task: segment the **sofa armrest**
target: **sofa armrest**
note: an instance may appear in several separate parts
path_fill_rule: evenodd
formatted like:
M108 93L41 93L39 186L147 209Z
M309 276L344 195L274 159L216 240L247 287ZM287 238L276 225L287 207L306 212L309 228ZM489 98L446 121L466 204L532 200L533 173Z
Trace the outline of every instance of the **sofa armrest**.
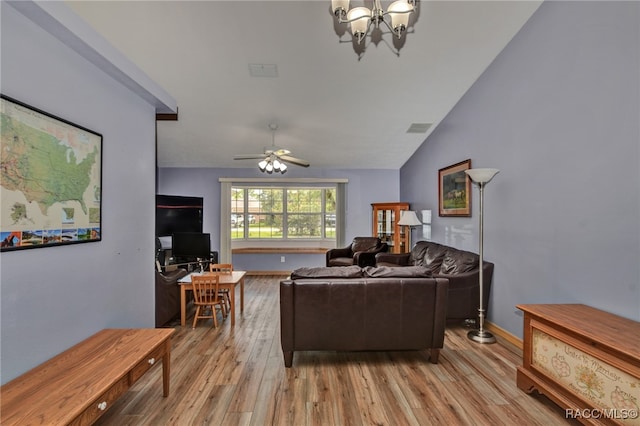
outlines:
M329 266L329 260L334 258L341 257L351 257L354 255L353 254L350 247L346 247L344 248L339 248L329 249L326 253L326 259L327 263L326 266Z
M375 257L376 266L410 266L411 253L377 253Z
M441 274L439 273L433 274L434 277L449 278L449 289L477 286L479 283L479 270L477 269L472 271L456 274ZM484 263L484 270L483 283L485 295L488 295L491 284L493 272L493 264L489 263Z
M447 275L443 274L434 274L433 276L439 278L447 278L449 281L449 296L447 316L448 319L468 319L477 317L479 301L479 269L464 273ZM490 263L484 263L483 288L483 307L488 314L489 302L494 264Z
M156 272L157 281L159 281L164 284L176 284L177 281L188 274L187 270L180 268L171 271L160 273L161 272Z

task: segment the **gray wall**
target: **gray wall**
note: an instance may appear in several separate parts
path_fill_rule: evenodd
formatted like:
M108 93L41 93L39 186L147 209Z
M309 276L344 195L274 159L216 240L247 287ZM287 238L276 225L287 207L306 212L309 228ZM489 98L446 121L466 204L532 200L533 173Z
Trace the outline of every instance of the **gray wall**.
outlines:
M639 128L640 72L640 2L556 2L544 3L410 160L401 169L401 198L419 209L431 208L437 213L437 170L471 157L473 167L494 167L502 170L485 189L485 258L496 263L488 320L518 336L522 337L522 319L514 305L524 303L582 303L640 321L640 132ZM477 252L478 192L473 188L473 218L441 218L434 214L432 239Z
M124 327L154 327L154 277L153 273L154 229L155 109L44 31L4 2L1 3L1 86L2 93L103 134L103 161L102 216L103 238L101 242L9 252L0 254L1 358L0 382L4 383L103 328Z
M347 187L347 213L345 229L345 237L348 242L354 237L371 235L372 225L372 216L371 203L399 201L399 170L353 170L301 168L292 165L283 177L292 178L345 178L349 180ZM261 178L268 180L269 176L262 173L256 167L244 169L234 168L226 169L184 168L160 168L158 175L158 193L168 195L198 196L204 197L203 230L211 234L212 249L218 250L220 246L219 238L220 232L220 187L219 178L226 177ZM234 268L254 271L274 271L291 270L304 266L324 266L326 256L317 254L285 254L285 263L280 263L280 254L272 255L259 254L255 255L233 255Z

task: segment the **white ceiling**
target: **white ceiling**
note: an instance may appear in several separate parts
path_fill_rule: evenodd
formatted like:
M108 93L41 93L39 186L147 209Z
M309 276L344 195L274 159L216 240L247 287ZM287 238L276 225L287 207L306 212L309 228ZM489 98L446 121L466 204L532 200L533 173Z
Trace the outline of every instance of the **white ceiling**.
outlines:
M234 155L260 153L271 144L270 122L279 124L274 143L292 151L292 155L308 160L312 167L329 168L399 169L451 109L539 6L541 1L420 1L411 31L398 52L389 33L377 45L369 43L359 56L350 40L350 33L334 23L330 1L237 1L71 1L67 4L176 99L179 110L179 121L158 121L158 163L160 167L255 167L255 160L233 161ZM277 77L250 77L249 64L277 64ZM412 123L433 123L427 133L407 134Z

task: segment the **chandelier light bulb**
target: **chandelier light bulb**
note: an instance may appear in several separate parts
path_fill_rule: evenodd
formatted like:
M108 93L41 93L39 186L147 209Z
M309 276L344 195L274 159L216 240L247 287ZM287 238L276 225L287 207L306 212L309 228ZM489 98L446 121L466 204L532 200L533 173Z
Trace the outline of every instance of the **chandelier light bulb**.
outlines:
M264 172L266 167L268 163L266 159L261 161L258 164L259 169Z
M368 29L372 14L368 8L364 7L357 7L352 9L347 13L347 17L348 21L351 21L351 31L354 37L356 37L358 44L363 40L368 30Z
M398 38L401 38L402 34L407 28L410 15L414 8L412 4L409 3L405 0L398 0L391 4L388 9L389 14L391 18L391 26Z
M335 16L340 17L344 17L349 7L349 0L332 0L332 9L334 13Z
M286 164L285 163L281 163L280 166L280 171L283 175L286 172L287 168Z
M273 166L276 171L278 171L280 168L282 163L276 158L273 162Z

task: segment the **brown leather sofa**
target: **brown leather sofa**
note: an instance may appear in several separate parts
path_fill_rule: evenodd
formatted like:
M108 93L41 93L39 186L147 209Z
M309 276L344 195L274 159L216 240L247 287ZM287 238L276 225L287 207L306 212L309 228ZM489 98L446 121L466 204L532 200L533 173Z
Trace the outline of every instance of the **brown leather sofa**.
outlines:
M444 342L446 302L448 283L446 279L425 277L425 269L411 271L408 267L402 277L393 277L390 268L361 268L353 266L340 268L302 268L293 272L291 278L280 282L281 343L286 367L291 367L294 351L347 351L430 350L430 361L436 364Z
M370 266L374 266L376 262L375 257L377 253L386 252L389 246L376 237L355 237L348 247L331 249L326 252L326 267L337 266L347 266L356 265L361 267Z
M376 255L376 266L422 266L428 268L435 278L445 278L449 280L447 316L447 320L466 320L470 319L477 320L479 304L479 256L474 253L458 249L433 242L419 241L415 245L410 253L398 254L384 253ZM494 267L493 263L483 260L483 306L487 311Z
M155 314L155 321L156 327L162 327L180 314L180 288L178 282L178 280L189 273L184 269L177 269L172 271L162 273L157 271L155 272L156 276L155 281L155 303L156 307Z

